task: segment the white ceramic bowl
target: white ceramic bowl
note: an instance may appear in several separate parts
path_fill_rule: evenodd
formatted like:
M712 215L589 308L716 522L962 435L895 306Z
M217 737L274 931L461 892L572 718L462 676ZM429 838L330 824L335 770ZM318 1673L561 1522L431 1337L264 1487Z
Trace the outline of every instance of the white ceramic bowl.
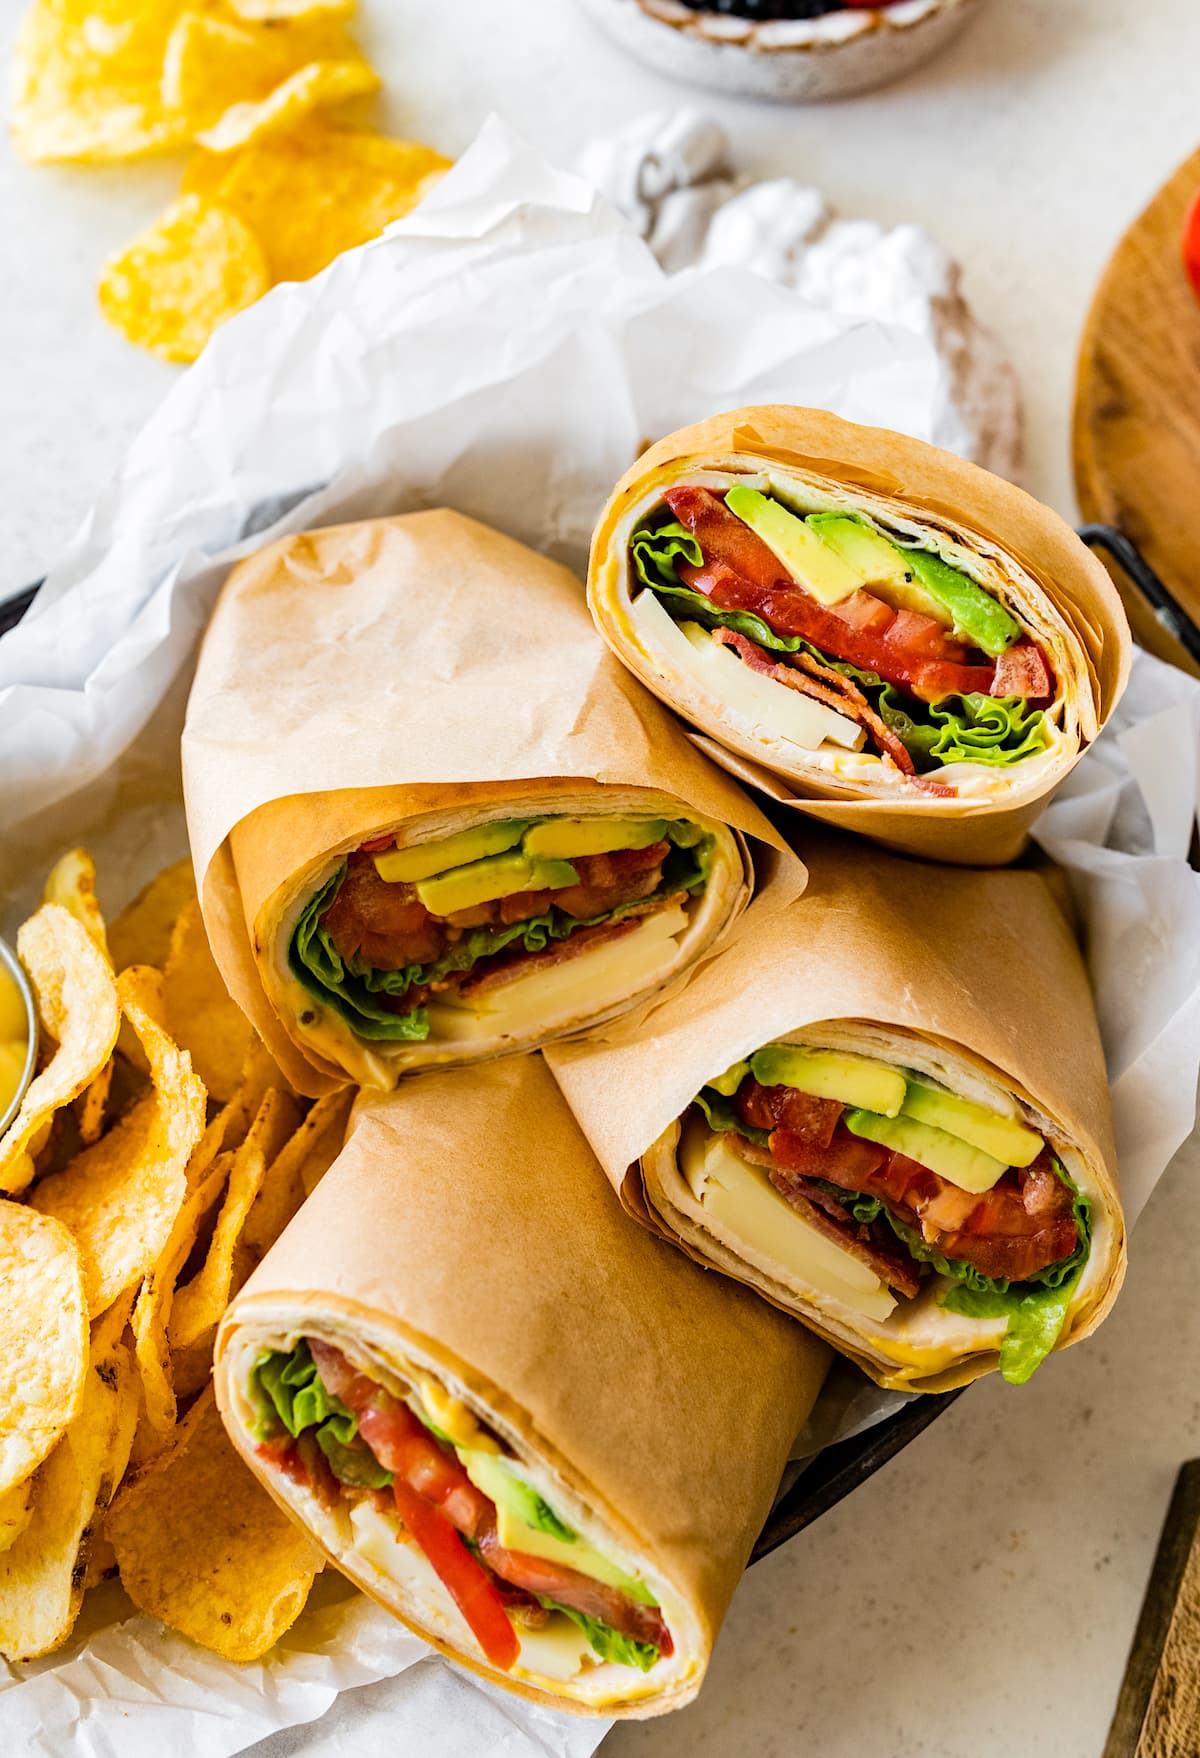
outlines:
M804 102L840 97L878 87L903 76L949 43L981 5L983 0L903 0L886 7L850 8L808 20L759 22L692 10L679 0L581 0L589 14L630 53L667 75L722 91L783 101Z
M29 981L14 952L4 940L0 939L0 970L11 976L17 986L25 1010L27 1035L27 1051L22 1077L9 1105L0 1111L0 1137L4 1134L19 1110L22 1099L32 1079L36 1062L38 1042L38 1022L35 1002Z

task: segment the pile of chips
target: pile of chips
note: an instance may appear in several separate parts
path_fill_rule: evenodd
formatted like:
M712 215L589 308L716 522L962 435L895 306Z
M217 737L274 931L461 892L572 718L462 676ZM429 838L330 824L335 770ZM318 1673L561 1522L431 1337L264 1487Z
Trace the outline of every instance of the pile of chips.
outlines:
M130 339L173 361L194 360L216 327L281 280L306 280L346 248L366 241L414 206L449 162L429 147L330 124L328 110L378 89L379 77L345 30L355 0L35 0L21 27L14 55L11 124L16 149L30 162L109 161L195 146L178 202L105 266L100 286L101 309Z
M322 1558L237 1459L214 1406L210 1377L215 1330L227 1305L342 1146L351 1093L310 1103L300 1100L227 994L210 953L188 863L165 870L108 930L96 902L94 864L75 849L50 874L43 904L18 932L17 951L35 992L40 1026L38 1071L0 1148L0 1654L17 1661L47 1654L69 1638L87 1588L115 1572L137 1607L232 1660L254 1660L272 1646L301 1612Z

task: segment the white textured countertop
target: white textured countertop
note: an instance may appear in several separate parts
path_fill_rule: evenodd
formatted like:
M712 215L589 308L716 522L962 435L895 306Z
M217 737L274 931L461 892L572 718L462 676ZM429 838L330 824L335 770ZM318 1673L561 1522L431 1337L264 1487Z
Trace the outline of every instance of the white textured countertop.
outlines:
M1135 1234L1129 1282L1114 1314L1096 1340L1045 1366L1027 1389L980 1385L875 1480L752 1573L737 1597L701 1702L679 1716L614 1732L604 1751L655 1758L754 1753L757 1758L1094 1758L1101 1748L1175 1469L1200 1449L1200 1309L1193 1292L1200 1251L1200 1154L1193 1143L1164 1180ZM844 213L921 222L967 265L966 288L980 315L1005 337L1023 378L1029 421L1029 486L1071 514L1067 439L1075 347L1092 287L1119 232L1197 140L1194 70L1200 58L1200 12L1194 0L992 0L985 16L944 59L897 89L831 108L794 111L686 93L622 58L563 0L365 0L366 38L388 83L387 126L457 152L493 108L564 159L582 138L650 110L699 101L727 126L739 165L762 174L789 172L819 184ZM151 217L175 189L177 161L91 170L26 169L0 148L0 595L37 576L73 527L175 370L131 349L99 319L93 287L101 258ZM0 0L4 51L21 10L18 0Z

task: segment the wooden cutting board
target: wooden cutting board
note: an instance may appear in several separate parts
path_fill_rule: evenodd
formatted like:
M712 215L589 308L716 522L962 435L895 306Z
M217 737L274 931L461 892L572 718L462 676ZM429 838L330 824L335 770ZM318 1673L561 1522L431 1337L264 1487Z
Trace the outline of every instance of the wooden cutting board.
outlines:
M1200 188L1200 150L1167 183L1121 241L1100 283L1085 329L1080 354L1074 415L1073 451L1076 492L1085 519L1115 526L1132 539L1190 619L1200 625L1200 304L1182 268L1180 244L1185 214ZM1139 641L1164 657L1200 673L1114 570Z
M1135 1635L1103 1758L1195 1758L1200 1751L1200 1461L1191 1461L1180 1470Z

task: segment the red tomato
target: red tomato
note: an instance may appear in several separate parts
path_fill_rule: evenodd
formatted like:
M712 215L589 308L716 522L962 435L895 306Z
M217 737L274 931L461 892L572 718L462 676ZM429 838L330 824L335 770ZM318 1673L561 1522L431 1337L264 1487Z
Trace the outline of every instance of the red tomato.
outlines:
M395 839L394 833L389 833L361 843L359 852L368 853L381 852L391 848Z
M471 1537L494 1520L493 1503L472 1483L455 1455L440 1445L405 1404L374 1387L370 1400L353 1403L344 1390L338 1394L358 1414L360 1433L380 1463L441 1511L447 1520L461 1532Z
M1184 227L1182 241L1182 258L1184 268L1198 297L1200 297L1200 193L1198 193L1189 210Z
M499 1669L509 1671L519 1657L519 1643L500 1596L486 1571L466 1547L446 1517L397 1476L392 1488L396 1507L405 1526L453 1598L490 1662Z

